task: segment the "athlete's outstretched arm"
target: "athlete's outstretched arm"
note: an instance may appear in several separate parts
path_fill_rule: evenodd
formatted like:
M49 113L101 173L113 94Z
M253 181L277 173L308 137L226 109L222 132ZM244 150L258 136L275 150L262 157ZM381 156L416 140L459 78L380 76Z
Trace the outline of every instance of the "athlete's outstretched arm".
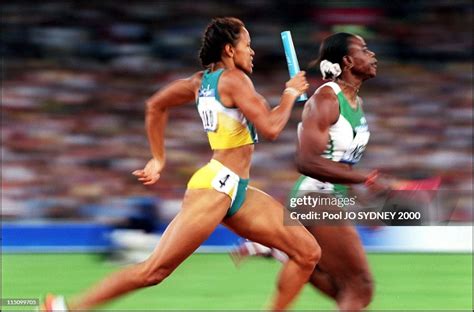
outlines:
M326 148L329 138L329 129L337 120L339 116L339 107L337 98L333 91L328 87L322 89L311 97L306 104L303 112L302 121L298 134L298 140L296 158L296 165L299 172L305 175L325 182L336 183L364 183L371 174L354 170L348 165L329 160L320 156Z
M230 104L239 108L248 120L252 122L260 133L267 139L274 140L278 137L290 118L292 108L297 97L306 91L309 86L305 77L305 72L300 72L286 83L286 88L281 97L279 105L271 109L264 97L257 93L251 80L245 73L238 69L226 71L221 78L221 84L219 89L223 103Z
M132 173L146 185L154 184L159 179L161 171L165 163L164 138L164 134L167 122L168 114L168 108L183 105L191 102L195 100L197 89L198 89L202 72L199 72L188 78L176 80L155 93L151 98L146 101L146 116L145 124L152 155L152 159L147 164L143 170L137 170Z

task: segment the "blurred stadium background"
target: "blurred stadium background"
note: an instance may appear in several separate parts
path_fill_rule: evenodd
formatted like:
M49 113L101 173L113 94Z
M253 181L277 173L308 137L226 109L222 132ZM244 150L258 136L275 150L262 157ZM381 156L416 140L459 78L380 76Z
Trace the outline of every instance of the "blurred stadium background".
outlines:
M194 105L172 110L167 131L167 165L159 184L143 188L130 173L144 165L150 155L144 129L144 101L155 91L172 80L190 75L200 68L197 55L203 30L212 17L232 15L243 19L252 36L252 45L256 53L253 79L257 89L273 106L277 103L288 75L279 33L284 30L291 30L302 69L316 56L321 39L336 31L348 31L362 35L379 59L378 77L365 83L361 91L372 136L360 168L376 168L399 177L413 179L435 176L443 177L441 206L447 216L439 226L368 228L360 229L375 275L377 291L371 310L472 310L472 126L473 122L472 91L472 1L300 1L243 0L237 1L99 1L18 1L1 3L1 53L2 57L1 136L2 298L38 298L48 290L72 295L118 265L110 260L133 261L129 248L146 251L178 210L187 180L196 169L208 161L211 154ZM206 244L163 285L133 294L106 307L110 309L156 310L161 309L260 309L264 307L273 287L278 264L264 259L253 259L237 271L225 253L239 238L219 227ZM289 124L277 142L258 144L253 162L252 182L283 202L297 177L293 164L297 122L301 115L301 106L296 108ZM308 286L296 304L295 309L320 310L335 308L329 300L315 294ZM322 83L318 72L310 69L311 93ZM139 229L151 235L116 230Z

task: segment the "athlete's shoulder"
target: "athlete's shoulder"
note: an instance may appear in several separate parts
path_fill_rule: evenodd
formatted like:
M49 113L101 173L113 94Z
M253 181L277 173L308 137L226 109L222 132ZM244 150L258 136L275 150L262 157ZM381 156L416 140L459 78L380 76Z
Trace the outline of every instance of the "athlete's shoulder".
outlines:
M339 104L337 96L334 91L330 86L324 85L319 87L306 103L303 113L303 120L328 120L329 124L333 124L337 120L339 113Z
M325 85L321 85L315 92L314 95L319 98L324 99L331 99L336 100L337 98L336 92L332 86L328 84L323 84Z
M230 87L235 91L241 88L248 88L249 86L253 86L253 84L251 80L247 74L241 70L237 68L232 68L234 69L226 69L222 74L220 79L220 83L226 85Z
M225 69L223 72L221 77L226 79L245 80L249 79L249 78L245 72L240 69L236 68L231 68L233 69Z
M203 75L204 71L199 71L185 78L176 80L180 82L180 86L187 89L192 90L196 90L200 88L202 80Z
M338 100L337 96L332 87L326 84L319 87L314 93L308 102L309 105L316 106L332 106L337 105L338 107Z
M187 78L187 80L188 80L193 83L197 83L200 84L202 80L204 73L204 71L198 71Z

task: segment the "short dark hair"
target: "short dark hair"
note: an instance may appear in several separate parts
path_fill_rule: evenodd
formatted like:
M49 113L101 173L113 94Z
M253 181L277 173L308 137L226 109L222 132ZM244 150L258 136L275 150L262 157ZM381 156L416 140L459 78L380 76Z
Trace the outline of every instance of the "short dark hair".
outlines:
M202 66L206 67L213 63L217 62L221 60L221 53L225 45L229 43L235 46L239 38L242 28L245 27L242 21L234 17L223 17L219 18L214 18L209 25L208 25L202 38L202 44L200 49L199 56Z
M338 63L342 69L344 68L342 59L348 52L349 39L356 37L354 34L348 33L340 32L325 38L322 43L319 50L319 54L318 58L310 63L310 67L319 66L321 61L326 60L332 63ZM330 79L334 78L331 73L326 73L326 78Z

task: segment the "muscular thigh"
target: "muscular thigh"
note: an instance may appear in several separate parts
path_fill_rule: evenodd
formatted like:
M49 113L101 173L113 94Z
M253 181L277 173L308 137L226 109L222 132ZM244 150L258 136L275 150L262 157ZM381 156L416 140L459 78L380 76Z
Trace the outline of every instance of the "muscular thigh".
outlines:
M298 244L299 241L302 244L315 243L310 234L303 226L299 225L288 226L284 224L284 206L267 194L253 187L249 187L246 195L246 199L240 210L233 216L224 220L224 224L239 235L246 238L270 247L277 248L291 255L294 244Z
M322 256L318 265L319 269L331 275L336 281L341 280L345 280L359 274L370 274L367 259L361 241L355 227L350 225L326 226L315 225L307 227L310 232L316 238L322 249Z
M149 262L171 267L176 266L194 251L212 233L215 228L222 220L227 212L230 202L230 198L225 194L212 190L202 189L204 190L188 190L185 195L181 210L166 229L158 245L151 256L148 260Z

